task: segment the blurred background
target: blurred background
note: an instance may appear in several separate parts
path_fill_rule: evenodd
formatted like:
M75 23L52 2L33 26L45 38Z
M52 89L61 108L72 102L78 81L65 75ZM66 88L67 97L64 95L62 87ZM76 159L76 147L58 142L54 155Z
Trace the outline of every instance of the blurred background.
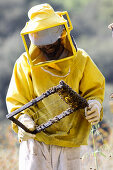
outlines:
M11 129L10 121L5 118L7 111L5 102L5 98L10 80L14 64L16 60L25 50L20 36L20 32L23 27L28 20L27 11L33 6L42 3L48 3L57 11L68 11L70 17L72 22L73 26L72 34L79 48L83 48L91 57L106 78L106 83L105 98L103 106L104 108L104 118L105 122L111 130L110 137L107 143L109 147L107 151L107 157L101 158L99 161L102 159L106 160L106 167L109 163L109 168L106 169L104 165L104 168L107 170L113 167L110 163L113 162L112 158L112 152L109 152L108 151L112 146L113 141L111 137L112 135L113 116L110 112L109 105L109 97L113 90L113 39L111 36L111 32L108 28L108 25L113 22L113 0L62 0L64 1L58 0L23 0L16 1L14 0L0 0L0 165L2 165L2 169L7 170L11 169L16 170L18 169L18 148L19 144L18 142L17 135L14 134ZM110 153L111 155L110 159L108 159L108 153ZM86 165L84 165L86 170Z

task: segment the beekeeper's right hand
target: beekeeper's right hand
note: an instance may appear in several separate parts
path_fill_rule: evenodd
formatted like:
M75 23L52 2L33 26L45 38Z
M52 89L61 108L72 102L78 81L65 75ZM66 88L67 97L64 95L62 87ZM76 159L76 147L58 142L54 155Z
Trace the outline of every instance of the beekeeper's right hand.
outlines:
M35 122L31 119L33 118L31 118L26 114L24 114L20 116L18 120L30 130L32 131L35 130ZM24 131L21 127L18 127L18 136L19 142L25 141L32 138L33 139L37 136L34 134L29 133Z

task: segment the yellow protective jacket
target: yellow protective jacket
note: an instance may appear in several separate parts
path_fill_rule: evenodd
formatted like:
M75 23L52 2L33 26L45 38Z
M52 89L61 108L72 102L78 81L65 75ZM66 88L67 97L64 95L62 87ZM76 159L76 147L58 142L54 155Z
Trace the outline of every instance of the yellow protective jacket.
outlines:
M77 55L69 60L61 62L48 66L38 67L40 66L30 66L28 61L27 54L23 53L18 59L15 64L12 76L7 95L6 100L8 111L9 113L22 106L36 97L40 96L44 92L50 88L59 84L59 81L62 80L68 84L69 86L83 97L89 100L93 99L98 100L101 104L104 98L105 80L103 76L97 67L85 51L81 49L78 49ZM65 147L77 147L81 145L86 145L89 134L91 127L90 123L85 119L84 110L78 110L72 114L59 121L59 122L46 129L46 131L42 132L36 134L36 140L46 143L46 144L57 145ZM21 113L16 116L17 119L21 114L25 113L31 116L37 125L39 125L46 122L50 119L59 114L68 108L67 104L64 103L57 94L54 94L28 109L25 110ZM13 128L15 132L18 132L18 127L13 123ZM40 53L32 52L31 57L34 61L34 56ZM101 110L101 120L103 115ZM68 72L70 69L70 73Z

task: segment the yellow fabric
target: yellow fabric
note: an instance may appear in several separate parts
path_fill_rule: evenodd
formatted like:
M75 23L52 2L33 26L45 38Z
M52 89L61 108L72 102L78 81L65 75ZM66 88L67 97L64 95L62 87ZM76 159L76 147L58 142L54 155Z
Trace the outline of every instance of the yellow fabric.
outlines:
M31 8L28 12L28 16L30 20L36 20L37 21L42 20L51 16L51 15L55 15L53 14L55 13L53 9L49 4L46 3L44 4L37 5Z
M61 35L64 42L64 45L66 45L66 49L70 48L69 53L70 51L70 57L72 57L76 55L76 50L74 46L70 35L70 31L73 29L71 21L67 12L68 11L60 12L55 12L54 9L48 4L47 3L43 4L37 5L31 8L28 13L28 16L30 20L26 23L25 27L22 29L21 34L22 38L28 58L29 58L30 65L32 65L36 63L43 64L43 63L39 63L40 57L42 61L42 62L45 61L45 57L44 56L42 60L42 56L39 57L34 59L33 64L31 58L27 44L26 37L25 39L26 34L29 34L37 32L43 30L53 27L59 26L63 25L64 27L64 31L63 29L62 35ZM52 63L56 62L57 61L52 61L51 66L52 67L57 67L57 71L58 70L60 69ZM64 19L63 15L67 15L66 16L67 19ZM69 58L65 58L65 57L61 60L66 60ZM45 64L50 62L48 61ZM57 59L58 63L59 61Z
M59 25L64 24L66 21L63 17L56 12L54 10L50 5L45 3L46 4L43 4L37 5L31 8L28 13L28 16L30 20L26 23L25 27L22 29L21 34L27 34L27 33L39 31L47 28L53 27Z
M105 80L103 76L94 63L85 51L81 49L78 49L77 55L72 59L65 61L56 63L57 66L61 71L58 70L49 66L43 66L44 69L38 66L30 66L27 58L26 53L23 53L17 61L16 61L13 72L7 95L6 100L8 111L9 113L22 106L34 98L41 95L44 92L50 88L58 84L61 79L66 82L69 86L83 97L89 100L93 99L97 100L102 103L104 96ZM85 118L84 110L80 110L66 117L59 122L46 129L46 131L44 132L37 133L36 140L41 141L47 144L57 145L67 147L74 147L87 144L87 141L91 126ZM50 119L59 114L68 108L67 104L64 103L57 94L54 94L49 97L41 102L24 111L15 118L17 118L24 113L28 114L35 122L35 123L39 125L46 122ZM15 132L19 132L17 127L14 123L13 128ZM67 74L69 68L70 70L70 74L61 78L60 76ZM53 73L59 77L49 74ZM49 73L43 70L45 69L49 71ZM38 51L38 55L42 54ZM101 120L102 118L102 112L101 110Z

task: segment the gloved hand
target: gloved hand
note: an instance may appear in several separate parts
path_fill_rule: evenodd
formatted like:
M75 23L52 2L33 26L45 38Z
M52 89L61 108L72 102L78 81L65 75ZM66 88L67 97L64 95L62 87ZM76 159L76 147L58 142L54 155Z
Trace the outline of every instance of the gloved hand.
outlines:
M113 95L112 93L110 97L111 99L109 102L110 110L112 114L113 112Z
M20 116L18 120L30 130L32 131L35 130L35 122L26 114L24 114ZM25 141L32 138L33 139L37 136L34 134L29 133L24 131L21 127L18 127L18 138L20 142L23 141Z
M85 109L85 113L86 119L87 119L90 124L91 122L91 125L93 125L97 124L100 120L100 112L102 107L99 101L95 100L89 100L88 102L89 106L86 108Z
M108 24L108 28L110 29L113 29L113 24L112 22L109 26Z

